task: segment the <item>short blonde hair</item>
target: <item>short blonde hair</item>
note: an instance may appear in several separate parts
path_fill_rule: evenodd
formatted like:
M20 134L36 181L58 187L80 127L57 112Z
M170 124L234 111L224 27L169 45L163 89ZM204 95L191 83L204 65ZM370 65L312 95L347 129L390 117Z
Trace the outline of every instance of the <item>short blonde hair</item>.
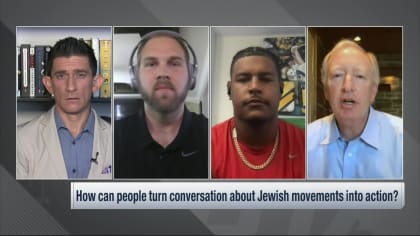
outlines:
M334 52L339 49L352 47L360 50L366 54L370 63L371 68L373 77L373 80L376 86L378 86L380 81L379 65L378 64L376 57L373 53L366 51L365 49L355 42L351 40L347 39L342 39L336 44L332 50L328 52L328 54L324 57L321 70L321 81L324 86L326 85L328 70L328 62Z

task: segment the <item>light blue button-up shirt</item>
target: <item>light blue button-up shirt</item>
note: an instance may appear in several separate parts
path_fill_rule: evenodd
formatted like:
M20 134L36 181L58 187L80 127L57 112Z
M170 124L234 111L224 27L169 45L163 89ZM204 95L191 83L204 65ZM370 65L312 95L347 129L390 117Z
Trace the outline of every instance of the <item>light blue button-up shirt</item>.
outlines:
M56 125L59 138L67 172L69 178L87 178L89 174L91 163L92 156L93 144L95 121L95 115L91 110L86 126L78 136L74 138L68 129L66 128L64 123L57 111L54 112Z
M329 115L314 122L308 126L308 137L307 141L308 153L308 178L313 178L320 179L324 178L335 179L352 179L356 178L369 179L402 179L402 166L403 126L401 118L377 111L371 107L367 123L360 137L347 141L342 138L333 115Z

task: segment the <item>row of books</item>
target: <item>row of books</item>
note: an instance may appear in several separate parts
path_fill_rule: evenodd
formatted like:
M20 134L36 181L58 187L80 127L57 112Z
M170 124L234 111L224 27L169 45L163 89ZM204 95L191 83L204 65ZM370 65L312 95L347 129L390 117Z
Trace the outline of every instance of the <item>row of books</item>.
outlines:
M36 98L51 97L51 95L45 88L42 82L42 77L44 76L45 68L52 46L48 45L38 45L22 44L16 47L16 96L19 98ZM97 74L101 74L104 78L104 81L100 89L95 93L92 96L96 98L111 98L111 87L112 77L111 64L112 60L111 55L111 40L101 40L97 38L92 38L90 39L84 39L86 43L92 47L96 58L97 58L98 68Z

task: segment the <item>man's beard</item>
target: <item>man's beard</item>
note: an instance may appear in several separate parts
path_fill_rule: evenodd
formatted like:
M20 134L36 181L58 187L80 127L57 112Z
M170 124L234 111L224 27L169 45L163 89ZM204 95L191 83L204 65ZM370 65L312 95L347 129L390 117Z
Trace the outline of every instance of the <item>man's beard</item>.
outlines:
M153 87L152 93L148 94L139 83L139 90L145 103L149 106L154 110L160 113L166 114L174 111L180 107L184 102L188 93L188 92L190 85L190 81L187 83L185 88L178 94L178 93L174 88L170 81L167 81L168 85L174 89L173 92L175 93L175 97L168 102L162 101L166 99L157 97L156 91Z

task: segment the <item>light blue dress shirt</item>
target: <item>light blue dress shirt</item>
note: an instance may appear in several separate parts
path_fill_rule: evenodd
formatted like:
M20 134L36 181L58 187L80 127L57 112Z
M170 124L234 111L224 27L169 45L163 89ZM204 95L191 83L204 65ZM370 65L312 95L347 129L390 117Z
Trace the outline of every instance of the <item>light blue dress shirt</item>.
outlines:
M308 178L317 179L327 178L332 179L352 179L356 178L367 179L402 179L402 169L403 123L401 118L377 111L371 107L367 123L360 137L347 141L342 138L333 115L330 115L315 121L308 126L308 137L307 141L308 153Z
M59 138L67 172L69 178L87 178L89 174L91 164L91 160L95 158L92 156L95 121L95 115L91 110L86 126L78 136L74 138L68 129L66 128L64 123L57 111L54 111L56 125Z

